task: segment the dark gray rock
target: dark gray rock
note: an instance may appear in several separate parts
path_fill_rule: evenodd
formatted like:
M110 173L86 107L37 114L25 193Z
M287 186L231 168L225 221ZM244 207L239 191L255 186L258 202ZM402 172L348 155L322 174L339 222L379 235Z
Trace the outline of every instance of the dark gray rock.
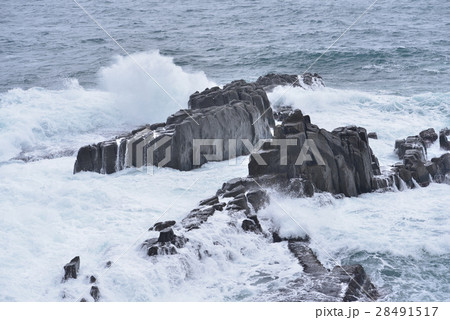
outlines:
M123 136L113 140L80 148L74 168L74 172L87 171L108 174L127 167L142 167L148 165L178 169L184 171L199 167L208 161L220 161L251 153L242 140L248 140L253 146L261 139L271 138L270 125L273 121L272 112L266 112L261 119L262 112L257 105L246 101L235 101L226 105L192 110L181 110L167 119L165 127L157 127L153 130L148 127L129 135ZM218 144L212 145L206 145L207 141L200 139L210 139Z
M264 90L269 91L273 90L277 86L289 86L306 88L314 85L317 86L324 86L322 77L317 74L305 73L299 79L299 75L280 74L270 73L266 75L259 77L255 83L264 87Z
M368 138L373 139L378 139L378 136L376 132L369 132L368 134Z
M267 192L261 189L254 189L249 191L248 191L246 195L248 203L250 203L256 212L257 212L263 208L270 203L270 200L268 196Z
M78 256L76 256L68 263L64 266L64 270L65 272L63 280L67 280L71 278L76 279L77 279L78 272L80 267L80 257Z
M96 303L97 302L98 302L100 298L100 292L98 287L96 286L92 286L90 290L90 294Z
M264 88L257 83L248 83L243 80L237 80L225 85L222 90L218 87L207 89L202 92L196 92L190 96L188 104L190 109L203 109L223 106L231 103L234 101L241 101L255 105L266 120L273 126L273 119L272 112L268 112L270 109L270 103Z
M149 231L161 231L167 228L174 226L176 223L175 221L171 220L168 221L160 222L155 223L154 226L149 229Z
M96 282L96 277L94 276L90 276L89 279L89 283L91 283L91 284Z
M336 266L330 271L323 266L309 247L304 243L300 242L290 241L288 245L289 250L293 253L303 267L305 273L311 275L313 287L309 290L326 295L328 301L340 301L335 299L339 299L344 302L351 301L373 301L377 299L379 295L376 289L365 272L364 268L360 265L352 265ZM344 284L346 289L342 297L342 290ZM302 301L298 297L290 301Z
M199 205L201 206L208 205L214 205L219 203L219 200L217 196L213 196L209 198L204 200L200 201Z
M420 138L423 140L427 148L438 139L438 136L433 127L428 129L424 130L419 133Z
M174 233L172 228L168 227L168 228L161 230L158 240L158 242L162 243L166 242L170 242L174 240L175 238L175 233Z
M246 214L249 214L250 213L250 209L248 205L247 200L244 194L242 194L229 201L226 207L227 210L234 210L239 211L243 210Z
M397 140L396 139L395 146L395 151L400 159L402 160L409 149L410 150L418 150L420 155L421 161L425 161L426 157L426 146L422 138L418 136L410 136L405 139Z
M213 215L216 209L213 207L207 207L205 208L197 208L191 211L181 222L182 226L188 230L199 229L200 225L207 221L208 218Z
M327 273L328 271L321 263L311 249L307 244L303 242L293 241L289 241L288 246L289 249L294 255L302 266L305 273L317 275L322 275Z
M296 144L286 147L286 154L282 156L280 147L274 145L271 149L266 149L250 156L249 175L253 177L270 174L275 174L286 179L299 178L310 181L318 190L330 192L334 194L342 193L348 196L355 196L362 193L371 192L374 188L372 181L373 176L379 173L378 162L370 149L366 129L354 126L336 129L331 133L311 124L309 118L304 117L300 110L295 110L281 125L275 132L275 139L288 139Z
M257 233L262 232L262 228L257 217L256 216L252 216L248 218L250 219L244 219L241 226L244 231L255 232Z
M448 140L448 136L450 136L450 129L446 128L444 129L442 129L439 134L439 138L440 148L445 150L450 151L450 143Z
M145 240L141 246L143 248L147 250L147 255L151 256L162 255L168 255L177 254L177 248L183 248L189 240L183 236L178 236L173 232L172 228L168 227L160 232L159 237Z

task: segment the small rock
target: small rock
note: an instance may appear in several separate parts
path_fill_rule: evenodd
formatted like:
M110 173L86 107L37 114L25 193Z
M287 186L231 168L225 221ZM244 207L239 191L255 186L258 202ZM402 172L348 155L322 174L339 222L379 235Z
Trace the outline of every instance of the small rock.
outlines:
M438 139L438 136L433 127L420 132L419 135L424 141L427 147L428 147Z
M153 230L156 231L161 231L169 227L171 227L177 223L171 219L170 221L158 222L154 224L155 225L148 230L151 231Z
M91 295L95 302L99 301L100 297L100 293L98 287L96 286L92 286L90 290L90 295Z
M89 281L91 284L96 282L96 277L92 276L90 276Z
M204 205L214 205L219 203L218 197L216 196L212 196L214 197L211 197L207 199L200 201L199 205L201 206Z
M242 228L244 231L261 232L262 230L261 226L256 216L252 216L248 218L250 219L244 219L242 223Z
M375 132L369 132L368 134L368 138L374 139L378 139L377 133Z
M173 241L175 239L175 235L172 229L173 228L168 227L161 231L158 240L158 242L161 243Z
M267 194L264 190L258 189L257 190L253 190L249 191L246 195L248 202L252 205L255 210L257 213L260 209L264 208L265 205L269 203L269 198Z
M65 273L64 278L64 280L69 280L67 279L72 278L76 279L77 278L77 274L79 270L80 264L80 258L79 256L75 256L70 262L64 266Z
M276 243L284 241L282 239L277 232L273 232L272 234L273 242Z
M84 298L83 298L78 302L86 302L88 301Z
M439 134L439 138L440 148L446 150L450 150L450 143L448 140L448 136L450 136L450 129L446 128L444 129L442 129Z

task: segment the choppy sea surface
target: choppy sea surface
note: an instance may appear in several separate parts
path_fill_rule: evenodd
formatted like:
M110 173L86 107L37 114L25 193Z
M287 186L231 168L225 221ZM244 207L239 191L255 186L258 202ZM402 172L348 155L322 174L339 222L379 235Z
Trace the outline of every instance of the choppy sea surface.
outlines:
M0 171L0 301L62 301L89 294L89 283L83 280L61 283L62 266L77 254L81 257L81 279L92 274L97 275L103 301L216 301L257 300L302 274L302 270L285 246L232 229L220 215L213 216L200 232L192 232L193 240L206 243L215 238L224 245L208 247L211 257L199 261L187 248L176 256L165 256L157 261L147 258L138 245L149 236L147 230L158 217L180 220L201 200L214 194L224 181L247 174L246 158L240 158L238 164L210 163L197 170L184 172L168 169L157 170L153 177L132 168L109 176L90 173L72 174L76 151L80 146L110 138L142 124L162 121L180 108L134 62L143 67L184 107L194 91L240 79L252 80L269 72L303 73L307 69L323 76L326 87L317 90L277 89L269 95L270 101L294 105L311 116L312 122L329 130L339 126L355 124L377 132L379 139L369 141L383 167L399 161L393 152L394 141L430 127L438 130L450 125L450 4L446 1L379 1L347 32L339 38L373 1L150 1L78 1L131 56L127 56L73 1L20 1L5 0L0 11ZM285 214L284 209L296 219L314 240L310 245L328 268L336 263L361 263L386 301L450 301L450 234L449 185L433 184L426 188L364 195L355 198L337 199L327 194L319 194L309 199L292 199L274 195L276 201L260 213L263 225L276 225L284 235L297 235L304 232ZM429 159L444 152L434 145L428 152ZM111 269L105 272L106 261L116 261ZM335 46L314 62L336 40Z

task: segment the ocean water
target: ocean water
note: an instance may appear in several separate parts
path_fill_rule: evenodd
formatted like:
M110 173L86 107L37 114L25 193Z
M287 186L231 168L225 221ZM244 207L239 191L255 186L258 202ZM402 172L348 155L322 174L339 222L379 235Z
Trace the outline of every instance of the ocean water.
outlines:
M104 301L253 301L288 285L289 281L302 276L302 270L283 243L271 244L268 238L251 236L230 225L229 217L216 214L200 230L191 232L189 245L178 255L150 258L138 247L142 241L153 236L147 229L159 218L180 220L201 200L214 194L224 181L247 174L247 157L239 158L237 163L210 163L189 173L162 168L150 176L133 168L108 176L91 173L72 174L76 151L83 145L103 140L142 124L162 121L181 106L186 107L189 95L195 91L237 79L253 80L268 72L303 73L373 1L209 1L78 1L133 57L128 56L72 1L49 0L36 2L6 0L0 14L0 232L3 244L0 248L0 301L69 301L88 296L90 286L85 277L95 274ZM356 124L378 133L379 140L369 141L384 168L398 160L393 152L394 141L430 127L438 130L450 125L449 3L445 1L379 1L309 70L323 76L327 88L312 90L277 88L268 96L273 104L292 104L311 116L312 122L330 130L339 126ZM450 301L450 256L449 185L431 184L428 188L368 194L356 198L334 199L330 194L316 194L312 199L293 199L274 193L271 204L259 214L264 229L276 228L284 235L301 235L307 232L312 238L311 246L325 265L330 268L336 263L361 263L379 290L383 301ZM62 266L77 254L81 257L80 279L61 283ZM135 61L160 83L178 103L167 97L137 65ZM436 144L428 150L428 158L444 153ZM107 261L114 261L112 269L104 269ZM286 211L300 224L301 228L289 218Z

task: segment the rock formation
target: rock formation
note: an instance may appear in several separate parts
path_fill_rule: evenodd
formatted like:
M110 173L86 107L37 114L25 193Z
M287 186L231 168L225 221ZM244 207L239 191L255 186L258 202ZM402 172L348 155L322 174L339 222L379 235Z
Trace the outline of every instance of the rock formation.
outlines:
M251 155L249 166L249 176L256 176L274 174L283 179L301 178L312 183L318 190L330 192L334 194L342 193L348 196L354 196L374 190L374 186L372 182L374 175L380 174L378 161L370 149L366 129L354 126L334 129L332 133L311 124L309 116L304 116L300 110L291 111L281 124L276 126L274 132L274 140L263 145L262 150Z
M128 167L140 167L150 165L173 168L185 171L199 167L206 162L216 160L220 161L251 153L251 148L257 141L271 137L270 127L274 122L272 112L268 112L270 105L265 91L260 87L242 80L233 82L222 89L217 87L193 94L188 102L192 109L182 110L168 117L167 122L140 128L127 135L117 137L111 140L83 147L79 150L74 168L74 173L86 171L109 174Z

